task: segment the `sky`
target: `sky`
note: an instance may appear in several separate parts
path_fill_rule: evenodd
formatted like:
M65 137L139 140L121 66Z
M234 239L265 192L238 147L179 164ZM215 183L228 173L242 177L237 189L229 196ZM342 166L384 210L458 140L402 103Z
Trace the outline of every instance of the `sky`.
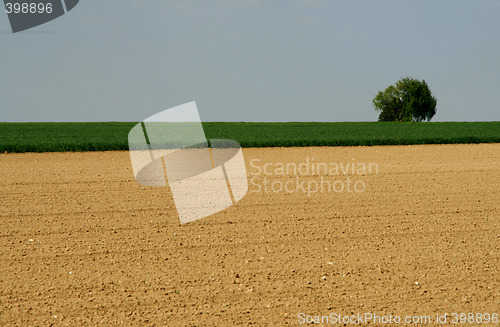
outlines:
M73 10L53 21L26 31L12 34L6 13L0 13L0 122L75 121L140 121L160 111L191 101L196 101L202 121L377 121L378 115L371 100L380 91L405 76L426 80L438 101L436 114L432 121L500 121L500 0L463 1L459 0L380 0L347 0L343 1L311 0L82 0Z

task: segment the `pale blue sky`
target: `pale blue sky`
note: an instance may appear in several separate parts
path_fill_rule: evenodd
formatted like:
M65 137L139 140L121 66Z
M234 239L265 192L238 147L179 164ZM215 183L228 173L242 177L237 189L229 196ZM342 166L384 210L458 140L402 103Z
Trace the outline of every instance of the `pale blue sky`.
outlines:
M432 121L500 121L500 0L469 1L447 0L394 1L250 0L233 1L227 0L82 0L72 11L58 19L28 31L11 34L6 13L0 13L0 121L139 121L162 110L191 101L196 100L202 121L375 121L378 116L370 102L376 93L405 75L425 79L438 99L437 114Z

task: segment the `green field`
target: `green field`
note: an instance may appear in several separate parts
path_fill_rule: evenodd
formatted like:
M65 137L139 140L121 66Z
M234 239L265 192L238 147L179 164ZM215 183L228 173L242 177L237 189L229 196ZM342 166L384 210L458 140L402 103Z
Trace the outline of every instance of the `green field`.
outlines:
M428 123L356 122L328 123L308 122L273 123L209 122L203 124L208 139L223 138L236 140L244 147L343 146L382 145L435 144L456 143L500 143L500 122L460 122ZM137 123L123 122L101 122L97 123L0 123L0 152L43 152L128 150L127 132Z

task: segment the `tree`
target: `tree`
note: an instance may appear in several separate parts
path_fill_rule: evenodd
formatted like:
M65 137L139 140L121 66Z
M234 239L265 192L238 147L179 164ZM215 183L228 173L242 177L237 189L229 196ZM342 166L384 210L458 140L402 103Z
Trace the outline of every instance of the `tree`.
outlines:
M437 99L433 95L425 80L420 81L410 77L401 78L396 84L388 86L383 92L379 91L372 101L376 110L380 112L378 121L416 121L420 122L425 120L430 121L436 112Z

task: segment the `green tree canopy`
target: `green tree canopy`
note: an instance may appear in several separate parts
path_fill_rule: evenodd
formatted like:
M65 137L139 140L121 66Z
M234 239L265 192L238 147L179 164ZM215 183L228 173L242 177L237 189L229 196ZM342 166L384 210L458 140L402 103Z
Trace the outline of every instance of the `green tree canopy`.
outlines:
M437 99L432 94L425 80L420 81L410 77L401 78L396 84L388 86L384 91L379 91L373 100L375 110L380 111L379 117L378 121L430 121L436 112Z

